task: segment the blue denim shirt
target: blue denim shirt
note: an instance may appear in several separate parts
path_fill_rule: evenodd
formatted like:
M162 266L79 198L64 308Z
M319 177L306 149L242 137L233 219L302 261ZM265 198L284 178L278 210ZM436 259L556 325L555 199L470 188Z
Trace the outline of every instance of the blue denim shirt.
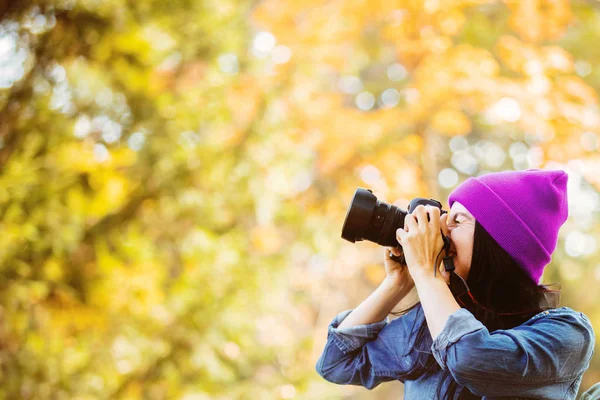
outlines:
M317 372L328 381L340 384L360 385L371 389L386 381L397 380L404 382L405 400L435 399L437 388L441 385L443 394L449 383L448 374L459 384L459 391L465 386L484 399L511 399L531 397L541 399L575 399L584 373L588 368L594 349L595 338L593 329L588 318L582 313L563 307L541 312L515 328L491 332L467 310L463 308L451 314L442 331L434 342L427 331L430 349L441 369L434 373L427 373L419 377L409 375L417 366L417 351L414 346L413 324L426 323L420 304L406 314L391 321L387 318L379 322L342 329L337 328L352 310L345 311L337 315L329 325L326 345L316 365Z

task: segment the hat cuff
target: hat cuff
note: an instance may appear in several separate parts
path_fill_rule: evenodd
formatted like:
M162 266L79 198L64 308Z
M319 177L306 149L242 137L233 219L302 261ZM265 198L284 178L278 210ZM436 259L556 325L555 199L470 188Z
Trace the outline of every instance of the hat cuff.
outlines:
M449 204L451 208L455 200L462 204L507 253L515 260L538 285L545 266L551 261L551 257L537 237L521 219L498 195L483 182L472 177L462 183L449 197Z

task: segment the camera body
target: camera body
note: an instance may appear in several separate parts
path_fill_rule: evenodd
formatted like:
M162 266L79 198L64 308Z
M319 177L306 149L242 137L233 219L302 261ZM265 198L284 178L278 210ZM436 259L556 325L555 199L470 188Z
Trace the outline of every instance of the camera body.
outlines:
M401 248L396 238L396 233L397 229L404 228L404 221L407 214L411 213L419 205L429 205L437 207L441 210L441 214L448 212L442 209L442 204L438 201L434 199L420 198L415 198L409 202L408 210L403 210L393 205L378 200L371 190L358 187L355 193L348 209L342 230L342 238L353 243L357 241L367 240L388 247L396 247Z

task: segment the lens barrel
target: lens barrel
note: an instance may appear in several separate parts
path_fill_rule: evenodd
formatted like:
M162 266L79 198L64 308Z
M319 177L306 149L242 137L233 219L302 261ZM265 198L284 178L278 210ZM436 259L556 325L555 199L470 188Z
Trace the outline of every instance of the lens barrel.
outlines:
M357 188L347 212L342 230L342 238L353 243L364 240L370 241L378 244L382 246L400 247L396 237L396 230L404 227L405 216L419 205L431 205L440 208L442 214L447 212L441 209L442 205L439 201L432 199L420 198L416 198L411 201L406 211L395 206L378 200L370 189L361 188Z

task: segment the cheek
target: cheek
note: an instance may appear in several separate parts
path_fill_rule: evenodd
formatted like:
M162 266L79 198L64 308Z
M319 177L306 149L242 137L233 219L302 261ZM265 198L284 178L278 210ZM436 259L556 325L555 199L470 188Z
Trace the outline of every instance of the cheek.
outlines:
M457 255L457 269L460 269L462 273L460 274L466 277L466 272L471 264L473 248L472 237L467 229L462 232L455 232L457 233L454 244L456 249Z
M456 229L451 233L451 238L456 249L459 257L465 257L467 254L464 253L468 252L468 238L460 229Z

